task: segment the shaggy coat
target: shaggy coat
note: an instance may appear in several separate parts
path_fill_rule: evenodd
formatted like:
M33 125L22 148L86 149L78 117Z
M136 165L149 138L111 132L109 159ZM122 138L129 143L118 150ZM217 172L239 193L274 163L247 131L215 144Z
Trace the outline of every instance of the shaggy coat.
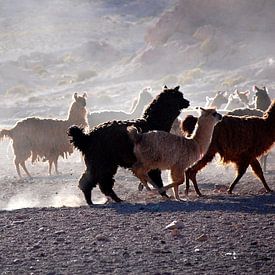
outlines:
M52 165L54 162L55 168L55 172L58 173L57 163L59 156L65 157L73 152L73 147L70 143L67 134L67 129L72 125L79 125L86 128L88 125L87 121L86 100L87 95L79 96L75 93L73 97L74 101L70 107L67 120L45 119L34 117L27 118L16 123L16 124L11 130L3 129L0 133L0 139L7 136L13 140L13 146L15 157L14 161L18 175L21 178L20 165L29 177L31 176L26 167L25 162L29 157L32 157L32 163L39 159L48 160L49 164L49 174L51 174Z
M189 187L189 179L191 179L198 195L202 195L201 194L197 186L196 175L207 163L211 161L217 153L219 153L223 162L226 163L232 162L236 164L237 176L231 184L228 190L228 193L232 193L234 187L245 173L249 164L256 175L261 181L268 192L272 192L267 184L262 171L261 167L257 158L268 151L272 146L275 140L275 99L272 104L263 117L251 117L247 116L243 117L231 116L224 116L222 120L214 129L211 143L205 156L193 166L186 171L186 193L188 193Z
M194 130L197 121L197 117L195 117L192 115L188 115L181 123L180 125L181 131L185 136L190 136ZM240 109L235 109L226 113L227 115L240 116L240 117L245 116L251 116L262 117L264 114L264 112L258 109L244 108L238 108ZM267 170L267 158L268 154L263 154L260 158L260 162L264 172L268 171Z
M119 166L126 168L131 168L136 161L133 151L133 144L128 135L127 127L133 125L138 128L143 132L156 129L169 132L173 122L183 108L189 107L189 101L185 99L177 86L173 89L169 89L165 88L151 103L145 111L141 119L130 121L113 121L102 124L92 130L89 134L85 134L81 128L77 127L71 127L68 133L72 138L72 142L76 148L80 150L84 156L86 165L86 169L79 182L79 188L83 191L87 204L92 205L91 194L92 189L98 184L103 194L110 197L117 202L122 201L113 190L114 180L113 178ZM160 171L156 170L150 172L150 176L159 188L163 186L160 175Z
M170 175L173 183L165 186L164 191L173 186L174 195L177 200L179 200L178 187L184 182L185 176L185 171L188 167L196 162L206 152L209 145L214 127L219 120L223 117L213 109L208 109L206 110L201 108L201 115L198 119L198 125L193 135L190 139L161 131L153 131L146 133L139 133L136 127L128 127L129 137L135 143L134 152L137 159L137 162L133 165L132 170L134 173L148 189L147 181L150 180L146 174L152 169L170 170Z
M138 99L134 102L131 113L127 113L122 111L100 111L90 112L88 116L88 120L90 129L102 123L107 122L113 120L130 120L138 118L141 116L144 109L152 100L153 99L152 95L148 92L152 89L148 88L144 88L140 93Z

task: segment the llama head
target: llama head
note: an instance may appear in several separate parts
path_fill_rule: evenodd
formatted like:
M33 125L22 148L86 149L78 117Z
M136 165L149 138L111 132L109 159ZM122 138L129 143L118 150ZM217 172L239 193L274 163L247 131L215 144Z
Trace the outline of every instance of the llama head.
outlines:
M256 96L258 96L262 94L268 94L268 90L264 85L262 89L258 87L255 85L253 87L253 91L254 91Z
M185 136L191 136L194 130L198 120L198 118L192 115L187 115L184 120L181 121L180 126L181 131L184 135Z
M212 98L212 102L207 106L210 106L215 108L219 108L222 106L220 105L226 104L228 100L227 96L227 92L225 91L218 91L214 97Z
M241 92L237 89L236 89L233 94L235 96L239 98L244 104L248 104L249 102L249 98L250 92L249 90L242 92Z
M152 105L156 105L156 104L168 107L170 109L180 110L184 108L188 108L190 104L188 100L184 99L183 94L179 89L180 89L180 86L176 86L175 88L167 88L167 86L164 86L163 90L153 101L150 105L149 107Z
M83 107L87 106L86 105L87 94L85 91L82 96L78 96L78 94L76 91L73 96L74 99L76 103Z
M143 115L143 118L146 119L150 126L157 130L170 131L173 123L176 118L180 113L183 108L187 108L190 104L189 101L184 98L183 93L179 90L179 86L173 88L163 88L163 91L158 95L156 97L149 105L146 109Z
M147 87L145 88L141 91L139 96L142 101L143 99L143 102L145 102L149 103L153 98L151 94L152 90L151 87Z
M222 115L217 112L215 108L210 108L206 109L201 107L197 108L197 109L200 114L200 115L198 118L198 125L206 124L210 125L214 125L218 123L222 118Z

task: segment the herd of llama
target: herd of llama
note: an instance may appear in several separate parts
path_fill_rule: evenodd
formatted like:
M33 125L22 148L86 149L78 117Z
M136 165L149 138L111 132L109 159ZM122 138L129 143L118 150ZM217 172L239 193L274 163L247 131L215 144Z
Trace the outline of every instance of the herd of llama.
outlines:
M179 185L186 183L185 195L188 195L191 180L198 195L202 195L197 185L196 174L212 160L218 153L223 163L233 163L236 167L236 177L228 188L230 194L249 166L260 180L268 193L272 191L265 179L263 171L266 172L268 153L271 149L275 140L275 100L271 100L266 87L260 88L254 85L252 92L235 90L232 94L225 91L218 91L213 98L207 97L205 107L199 107L199 117L188 114L190 108L193 115L194 106L183 95L179 86L172 88L165 87L153 98L151 88L144 88L134 102L130 112L108 110L88 112L86 104L87 94L74 93L72 102L66 119L54 119L35 117L28 117L17 122L13 128L0 130L0 139L7 138L11 139L14 153L14 162L18 176L22 178L21 168L28 177L32 177L25 164L28 159L33 163L37 161L47 161L49 165L48 171L51 176L53 167L58 175L58 157L67 158L76 148L82 153L86 168L79 181L79 187L83 193L87 204L92 205L92 189L98 186L103 194L116 202L122 201L113 190L115 182L114 177L119 167L130 169L140 181L139 189L142 190L143 186L150 190L149 184L158 191L161 196L168 197L166 192L169 188L173 188L174 198L179 201ZM161 176L161 170L170 170L171 184L164 185Z

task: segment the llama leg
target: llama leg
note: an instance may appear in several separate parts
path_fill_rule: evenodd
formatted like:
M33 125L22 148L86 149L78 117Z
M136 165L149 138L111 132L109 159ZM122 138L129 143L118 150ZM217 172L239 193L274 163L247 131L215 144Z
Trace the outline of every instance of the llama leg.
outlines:
M112 187L114 183L114 179L113 178L109 179L104 178L104 183L103 185L101 181L99 181L99 187L101 191L105 196L109 197L113 200L118 203L123 201L116 195L117 194L113 191Z
M267 160L268 154L265 154L263 158L263 170L266 174L267 170L267 166L266 168L267 164Z
M49 164L49 168L48 172L51 177L51 172L52 168L53 160L50 159L48 160Z
M147 171L145 171L143 166L141 163L137 163L133 165L132 170L134 174L141 182L138 188L141 192L144 186L147 189L145 190L151 191L151 189L148 185L149 178L147 174ZM140 185L142 185L142 188L140 188Z
M171 170L171 177L173 181L173 190L174 196L176 200L181 200L179 196L179 185L183 184L183 183L185 179L185 173L186 172L182 171L181 167L179 167L175 165Z
M91 206L93 204L91 198L92 193L92 189L96 186L96 184L93 179L91 175L91 172L87 171L81 176L81 177L79 181L79 185L78 186L82 191L84 195L85 199L87 203L87 204Z
M26 167L25 162L26 161L22 161L20 164L23 169L28 176L29 177L31 178L31 176Z
M31 152L28 147L28 144L22 144L14 141L13 146L15 157L14 161L16 168L18 174L20 178L22 178L20 170L20 165L28 176L31 177L30 173L27 170L25 165L25 161L31 156Z
M58 169L58 158L55 158L54 160L55 172L57 176L59 174Z
M202 195L198 187L196 179L196 175L200 170L206 166L208 162L211 162L214 157L216 153L216 150L214 150L211 148L209 148L207 152L202 159L198 161L198 162L188 169L187 169L185 173L186 177L186 184L185 195L188 196L189 188L190 187L189 180L190 178L193 183L194 188L198 196L202 196Z
M232 192L235 186L245 173L248 167L249 163L245 162L243 163L237 163L237 176L233 182L232 182L227 191L228 191L229 194L232 194Z
M153 182L154 182L156 186L159 190L160 195L163 197L169 198L169 197L163 189L162 186L163 188L163 182L161 176L161 171L158 169L154 169L156 170L150 170L148 173L148 175L152 181Z
M263 184L265 188L268 192L272 192L272 191L267 184L267 183L264 177L263 172L260 165L258 160L256 159L254 159L250 164L252 168L252 169L256 175L261 181Z
M14 162L15 164L17 173L20 178L22 178L20 170L19 162L16 158Z
M109 165L107 172L106 170L100 172L102 173L98 180L99 187L102 192L105 196L109 197L116 202L122 202L122 201L116 194L113 190L114 182L115 182L113 178L116 172L118 167L113 165ZM106 167L107 169L107 166Z

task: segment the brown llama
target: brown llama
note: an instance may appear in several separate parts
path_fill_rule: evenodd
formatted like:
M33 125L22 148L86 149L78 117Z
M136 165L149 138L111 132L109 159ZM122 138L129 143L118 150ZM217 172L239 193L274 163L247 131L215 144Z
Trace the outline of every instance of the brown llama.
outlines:
M15 126L11 129L3 129L0 133L0 139L7 136L13 140L13 146L15 157L14 161L18 175L21 179L20 165L29 177L31 176L26 167L25 162L29 157L32 157L32 162L41 159L49 161L49 175L51 172L53 163L55 166L55 171L58 175L58 170L57 163L59 156L65 157L73 152L73 147L70 143L67 134L68 128L72 125L78 125L84 127L88 126L87 120L86 101L87 95L85 92L82 96L78 96L76 92L73 97L74 101L70 107L67 120L47 119L34 117L30 117L17 122Z
M207 163L211 161L218 152L221 157L223 163L233 163L236 165L237 175L236 177L229 187L227 192L231 194L235 186L245 173L249 165L250 165L254 173L261 180L267 192L272 192L265 180L261 166L257 158L270 150L275 140L275 101L274 99L269 108L266 112L263 117L259 117L247 116L241 117L225 115L222 120L214 129L212 140L204 157L186 171L186 194L188 194L189 188L189 178L193 182L197 195L202 196L197 186L196 175Z
M173 186L173 190L175 199L180 200L179 193L179 185L183 184L185 177L185 170L198 160L206 152L211 140L212 133L215 125L221 120L222 116L217 113L215 109L205 109L201 108L201 114L198 119L197 127L191 138L187 138L175 135L162 131L153 131L146 133L139 133L136 127L132 126L127 128L130 139L134 142L134 153L137 159L136 163L132 167L133 172L141 181L144 186L149 190L148 181L155 186L156 186L150 179L147 174L151 169L170 170L170 176L173 182L171 183L161 189L166 191Z

